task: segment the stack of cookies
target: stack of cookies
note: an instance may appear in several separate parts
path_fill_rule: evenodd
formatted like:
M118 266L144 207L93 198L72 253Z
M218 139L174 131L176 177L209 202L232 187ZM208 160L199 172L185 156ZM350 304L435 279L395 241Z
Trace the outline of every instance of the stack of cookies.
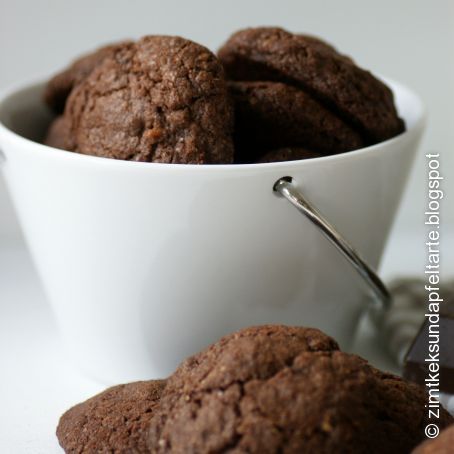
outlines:
M146 453L340 453L408 453L424 440L424 427L428 425L425 388L374 368L360 357L342 352L335 341L318 330L310 328L269 325L248 328L224 337L203 351L185 360L166 381L139 382L114 387L72 408L61 417L56 433L66 453L125 452ZM440 430L452 423L454 419L442 408L438 424ZM424 445L419 452L431 452Z
M67 69L50 80L45 90L45 101L57 116L44 140L47 145L79 153L118 159L163 163L208 164L252 163L302 159L346 152L389 139L404 131L404 124L397 114L391 90L369 72L358 67L350 58L340 54L330 45L314 37L290 33L282 29L262 27L238 31L221 48L216 56L205 47L180 37L162 36L146 36L135 42L123 42L104 47L76 61Z

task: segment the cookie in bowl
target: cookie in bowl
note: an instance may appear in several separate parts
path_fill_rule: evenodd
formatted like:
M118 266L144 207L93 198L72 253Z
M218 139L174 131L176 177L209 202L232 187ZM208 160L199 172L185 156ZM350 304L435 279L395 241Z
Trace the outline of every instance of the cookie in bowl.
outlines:
M237 161L250 161L257 157L249 153L250 147L264 148L263 141L271 140L274 147L300 146L324 154L333 154L357 149L392 138L405 130L404 122L398 115L391 89L369 72L357 66L351 58L339 53L333 46L313 36L291 33L278 27L258 27L241 30L233 34L219 50L218 55L225 69L236 104L237 119L236 126ZM249 129L242 118L246 118L254 126Z
M217 58L205 47L183 38L170 36L146 36L135 42L127 42L110 48L102 54L102 58L95 58L96 63L90 73L74 85L66 101L62 120L67 128L66 138L56 143L63 149L89 155L126 160L166 163L200 164L231 163L233 159L233 143L232 139L233 111L222 67ZM55 138L50 130L46 144L55 145L49 138Z

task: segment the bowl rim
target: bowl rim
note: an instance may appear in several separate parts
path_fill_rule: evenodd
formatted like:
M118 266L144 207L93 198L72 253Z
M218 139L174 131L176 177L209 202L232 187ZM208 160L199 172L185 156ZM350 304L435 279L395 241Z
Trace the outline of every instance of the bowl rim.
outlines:
M33 153L39 153L48 158L74 160L87 163L110 166L126 167L139 169L179 171L183 169L187 171L211 172L217 171L233 171L270 170L277 169L281 171L302 165L306 166L317 165L321 163L335 162L347 159L351 159L374 153L378 150L396 145L421 132L426 122L426 108L420 96L410 88L390 78L382 76L376 76L387 84L393 92L395 99L397 90L403 92L412 99L417 107L417 114L413 124L400 134L384 141L358 149L342 153L305 159L264 163L232 164L200 164L162 163L131 161L95 156L72 152L45 145L27 138L23 136L6 126L0 118L0 157L6 159L1 149L3 136L19 145L24 149L34 148ZM35 79L26 83L16 83L0 92L0 111L8 100L22 92L29 90L42 90L48 80ZM398 112L405 122L408 126L408 120L402 112Z

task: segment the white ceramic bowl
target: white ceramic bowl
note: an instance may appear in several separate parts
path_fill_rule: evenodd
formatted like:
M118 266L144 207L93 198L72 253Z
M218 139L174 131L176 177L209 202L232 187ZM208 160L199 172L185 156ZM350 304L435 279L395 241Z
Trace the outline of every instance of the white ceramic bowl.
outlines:
M76 154L51 148L34 141L42 136L51 116L41 101L42 83L9 92L0 100L0 148L4 155L2 168L11 197L64 338L74 358L87 373L107 382L113 382L167 376L180 360L223 335L244 326L267 323L284 323L319 327L336 338L347 349L366 299L363 284L350 266L324 237L285 200L273 193L273 185L280 177L291 176L298 187L356 248L373 267L377 267L423 129L424 113L419 97L398 83L392 83L399 111L407 124L407 131L391 140L353 152L310 160L264 164L238 165L201 165L154 164L113 160Z

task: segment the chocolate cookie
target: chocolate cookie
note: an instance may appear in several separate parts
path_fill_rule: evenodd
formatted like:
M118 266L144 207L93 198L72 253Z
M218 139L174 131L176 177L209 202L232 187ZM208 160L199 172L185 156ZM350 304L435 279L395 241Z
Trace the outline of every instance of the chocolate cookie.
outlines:
M185 361L169 380L158 408L150 421L149 448L152 452L186 452L209 453L244 452L253 453L325 453L342 452L357 453L408 452L424 437L425 407L426 398L423 388L377 370L359 357L338 351L337 344L330 338L317 330L279 326L265 326L243 330L226 337L199 354ZM446 425L453 419L444 411L439 424Z
M246 161L255 162L260 156L251 156L251 150L257 150L287 147L305 147L323 154L334 154L363 147L364 143L360 135L353 129L305 91L283 83L254 81L250 82L231 81L228 86L235 103L235 141L239 158L235 161L242 162Z
M113 387L70 409L61 417L57 429L57 436L60 444L66 453L119 453L131 452L138 453L148 453L145 436L147 427L159 401L160 396L165 385L165 381L143 381Z
M127 43L119 46L110 54L81 82L73 89L67 101L64 116L68 122L74 145L73 151L85 154L128 160L194 164L211 163L231 163L233 159L232 131L233 127L233 109L228 94L222 66L214 55L204 47L179 37L163 36L147 36L134 43Z
M68 97L73 88L90 74L94 68L100 64L107 56L112 54L116 49L124 43L108 45L98 49L94 52L85 55L76 60L66 69L49 80L45 88L44 95L44 100L54 112L59 113L63 112Z
M332 112L361 134L366 144L376 143L390 138L404 131L404 123L397 115L391 90L369 72L360 68L348 57L341 55L331 46L313 37L302 35L292 34L282 29L262 27L242 30L234 34L219 51L218 55L222 62L230 79L241 81L273 81L286 83L311 95Z
M67 122L63 116L58 116L60 117L55 118L48 129L47 134L43 143L49 146L65 150L72 150L72 141L69 132L69 127Z
M428 439L424 442L416 447L412 452L412 454L452 454L454 447L454 425L452 425L441 432L436 438L432 439Z

